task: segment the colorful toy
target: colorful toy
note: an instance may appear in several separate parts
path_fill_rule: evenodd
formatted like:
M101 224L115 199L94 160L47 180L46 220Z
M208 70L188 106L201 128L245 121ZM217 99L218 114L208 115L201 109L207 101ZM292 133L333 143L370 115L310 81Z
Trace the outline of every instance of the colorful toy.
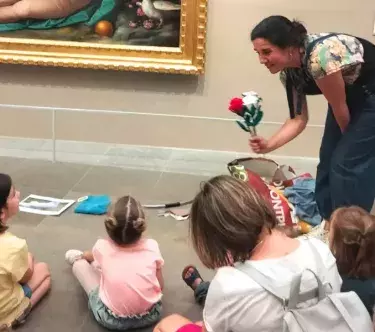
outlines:
M111 204L111 198L107 195L90 195L79 198L78 201L77 199L78 204L75 208L74 212L78 214L102 215L106 213L110 204Z
M249 133L253 136L257 136L256 126L259 124L263 117L263 113L261 105L262 100L256 92L248 92L242 93L242 98L238 98L238 97L231 99L229 106L229 110L234 113L243 118L243 120L236 120L236 121L240 128Z

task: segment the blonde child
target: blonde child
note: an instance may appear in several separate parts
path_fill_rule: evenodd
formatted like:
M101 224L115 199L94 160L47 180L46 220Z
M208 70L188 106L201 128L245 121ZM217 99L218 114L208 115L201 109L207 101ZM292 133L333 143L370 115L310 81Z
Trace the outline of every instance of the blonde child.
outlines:
M26 317L32 308L40 301L50 288L51 281L48 266L44 263L35 263L33 257L28 251L28 247L25 240L17 237L8 231L8 222L19 210L19 200L20 194L13 186L11 176L4 174L0 174L0 280L0 330L15 327L24 322Z
M373 315L373 309L375 302L375 216L370 215L367 211L359 207L352 206L338 209L332 214L330 222L329 240L331 249L336 259L338 270L343 280L342 291L355 291L365 305L370 314Z
M99 324L106 328L113 330L125 330L153 325L160 319L162 307L161 302L163 285L162 268L164 262L159 249L158 243L154 240L142 237L146 227L145 215L139 202L130 196L124 196L118 200L110 210L104 224L109 238L98 240L91 251L82 252L75 250L71 250L66 253L66 260L73 265L73 272L88 296L90 310Z

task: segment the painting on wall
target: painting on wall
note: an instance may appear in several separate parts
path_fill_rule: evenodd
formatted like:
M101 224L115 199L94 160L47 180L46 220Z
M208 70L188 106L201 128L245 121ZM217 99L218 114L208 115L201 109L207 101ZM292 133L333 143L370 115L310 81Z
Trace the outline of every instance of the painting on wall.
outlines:
M0 62L5 63L52 66L123 70L192 74L202 74L204 70L207 14L207 0L0 0Z

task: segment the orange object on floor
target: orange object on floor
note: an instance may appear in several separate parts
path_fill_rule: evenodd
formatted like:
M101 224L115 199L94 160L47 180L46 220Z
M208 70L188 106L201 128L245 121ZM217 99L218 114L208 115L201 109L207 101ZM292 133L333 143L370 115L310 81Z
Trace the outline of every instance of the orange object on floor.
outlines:
M302 234L306 234L310 232L311 231L313 227L311 225L304 221L299 221L298 223L300 230Z

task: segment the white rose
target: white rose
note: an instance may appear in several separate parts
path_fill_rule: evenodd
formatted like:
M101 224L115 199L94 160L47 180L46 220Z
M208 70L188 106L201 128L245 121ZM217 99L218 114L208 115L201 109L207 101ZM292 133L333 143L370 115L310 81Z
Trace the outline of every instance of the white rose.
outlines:
M251 92L246 92L242 93L243 99L243 103L248 106L249 105L253 105L256 107L258 107L260 103L260 99L259 95L255 92L253 91L249 91Z

